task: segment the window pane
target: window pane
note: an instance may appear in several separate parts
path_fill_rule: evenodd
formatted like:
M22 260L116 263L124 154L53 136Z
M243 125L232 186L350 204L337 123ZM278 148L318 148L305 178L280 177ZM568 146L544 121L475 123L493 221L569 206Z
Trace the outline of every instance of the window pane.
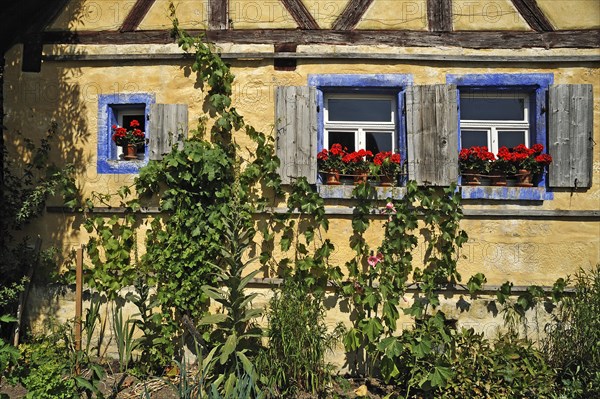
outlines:
M498 147L507 146L505 147L511 148L516 146L520 144L526 144L526 131L498 131Z
M132 120L136 120L140 123L139 129L144 132L145 132L145 121L144 114L139 114L141 115L124 115L122 116L123 126L124 127L128 129L130 128L130 124Z
M343 148L347 148L347 152L352 152L356 150L355 147L355 132L329 132L328 137L329 149L334 144L338 143L342 145Z
M371 151L375 156L378 152L387 151L393 151L392 138L392 133L384 133L366 132L366 150Z
M460 97L460 120L524 120L524 112L525 106L523 98L494 98L472 97L466 95Z
M488 131L469 131L461 130L461 148L469 148L473 146L486 146L490 148L488 141Z
M352 121L375 122L392 122L391 114L392 100L382 99L328 99L329 121Z

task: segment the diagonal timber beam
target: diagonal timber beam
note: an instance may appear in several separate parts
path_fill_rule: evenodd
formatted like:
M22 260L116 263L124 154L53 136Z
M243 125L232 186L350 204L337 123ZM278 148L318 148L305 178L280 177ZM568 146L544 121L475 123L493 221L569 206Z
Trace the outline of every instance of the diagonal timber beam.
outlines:
M131 32L136 30L143 19L152 6L155 2L155 0L137 0L126 17L120 29L121 32Z
M554 28L543 12L539 7L536 0L512 0L512 2L517 9L520 14L525 20L533 30L540 32L550 32L554 31Z
M319 29L319 25L301 0L281 0L284 6L294 19L298 25L300 29Z
M369 6L373 3L373 0L350 0L347 5L343 12L337 18L333 25L332 30L350 30L354 29L367 10Z

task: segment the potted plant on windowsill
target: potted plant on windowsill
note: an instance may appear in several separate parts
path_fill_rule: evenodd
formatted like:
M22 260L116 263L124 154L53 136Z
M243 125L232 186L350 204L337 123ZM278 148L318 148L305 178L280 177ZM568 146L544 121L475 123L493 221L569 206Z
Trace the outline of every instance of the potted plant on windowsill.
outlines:
M359 184L367 182L370 170L371 170L372 162L371 162L373 155L371 151L360 149L360 150L347 154L342 159L345 166L345 173L354 177L354 184Z
M324 175L327 184L336 185L340 185L340 173L344 172L345 164L342 159L346 154L340 143L332 144L330 150L324 149L317 154L317 162L319 171Z
M376 154L373 160L374 168L374 173L378 175L380 180L380 185L385 186L392 186L401 170L401 159L400 154L395 154L390 151L383 152Z
M552 161L552 157L548 154L543 154L544 146L541 144L534 144L531 148L527 148L524 144L520 144L512 149L509 154L510 159L516 168L517 186L525 187L529 187L533 186L533 179L538 177L544 172L546 168Z
M490 179L492 185L499 186L507 186L507 177L515 175L517 170L515 165L512 159L512 154L507 147L504 146L500 148L495 160L491 162L489 175Z
M137 151L140 146L144 144L145 138L145 133L139 129L140 123L135 119L130 122L129 129L115 125L112 126L113 131L112 140L119 146L123 147L124 159L129 160L137 159Z
M490 170L491 162L495 160L495 157L493 153L489 152L487 146L476 147L478 146L473 146L473 147L462 149L459 154L459 165L463 180L463 184L470 185L481 185L481 177L487 175Z

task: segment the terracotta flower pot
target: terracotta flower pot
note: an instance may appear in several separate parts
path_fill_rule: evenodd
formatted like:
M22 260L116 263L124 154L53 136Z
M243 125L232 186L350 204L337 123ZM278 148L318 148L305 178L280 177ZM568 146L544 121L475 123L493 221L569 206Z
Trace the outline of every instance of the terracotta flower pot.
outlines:
M473 186L477 186L481 185L481 175L476 172L476 171L471 170L467 170L462 173L462 184L465 185Z
M496 175L491 175L489 176L491 183L492 186L507 186L507 176L503 174L494 174Z
M137 159L137 145L131 144L127 144L127 145L123 147L123 148L125 155L124 154L124 159L128 160L132 160Z
M326 184L331 185L339 185L340 183L340 175L339 171L335 170L333 170L325 172L326 176Z
M380 186L389 187L393 185L394 180L393 176L385 175L381 175L379 184Z
M364 171L366 172L355 172L358 174L354 175L354 185L358 185L364 183L366 183L368 180L368 172Z
M533 185L533 177L531 171L526 170L524 169L520 169L522 170L518 170L518 172L516 176L517 177L517 181L516 186L521 187L532 187Z

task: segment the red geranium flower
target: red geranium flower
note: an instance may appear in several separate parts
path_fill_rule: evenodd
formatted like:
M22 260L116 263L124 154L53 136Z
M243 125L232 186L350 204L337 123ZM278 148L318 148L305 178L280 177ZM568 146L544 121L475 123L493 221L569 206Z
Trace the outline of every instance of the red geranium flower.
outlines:
M133 119L130 123L130 130L116 125L111 125L114 132L112 136L112 140L119 146L126 146L130 144L135 145L140 145L144 143L145 137L145 133L138 128L140 125L139 121Z

